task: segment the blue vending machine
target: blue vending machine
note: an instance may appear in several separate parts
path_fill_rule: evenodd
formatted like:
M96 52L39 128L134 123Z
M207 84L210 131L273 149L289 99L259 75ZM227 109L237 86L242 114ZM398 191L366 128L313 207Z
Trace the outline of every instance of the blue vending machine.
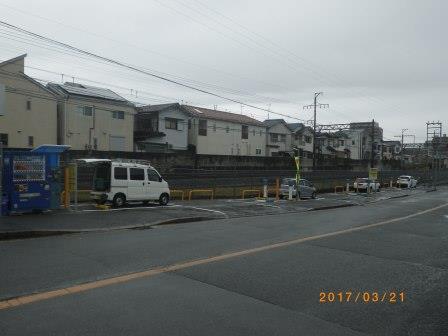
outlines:
M59 157L60 153L68 149L68 146L44 145L29 151L3 151L2 198L2 202L1 215L8 215L12 213L16 213L34 211L41 211L59 207L59 197L61 189L59 175Z

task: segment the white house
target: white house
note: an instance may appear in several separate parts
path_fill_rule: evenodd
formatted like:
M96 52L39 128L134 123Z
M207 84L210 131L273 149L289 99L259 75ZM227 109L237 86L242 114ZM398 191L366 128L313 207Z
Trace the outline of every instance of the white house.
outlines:
M277 156L285 154L290 154L292 150L292 144L291 131L286 122L282 119L268 119L263 122L267 129L266 144L266 156Z
M134 138L136 150L141 151L157 151L184 150L188 150L188 122L191 115L182 109L180 104L176 103L170 104L150 105L137 108L137 113L135 117Z
M186 112L189 116L188 127L188 141L190 146L194 147L197 154L224 155L247 156L266 156L266 126L261 122L245 115L186 105L181 105L182 110Z
M58 143L69 145L74 149L88 149L104 151L133 151L133 133L135 108L133 104L109 89L95 87L77 83L72 83L69 82L62 84L51 83L46 86L58 96L58 104L57 108L58 122Z

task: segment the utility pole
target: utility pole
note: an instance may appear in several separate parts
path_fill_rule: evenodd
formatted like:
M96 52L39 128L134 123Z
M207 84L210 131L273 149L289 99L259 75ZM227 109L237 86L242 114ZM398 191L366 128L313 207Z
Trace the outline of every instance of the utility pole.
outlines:
M371 147L370 164L370 168L373 168L374 166L374 143L375 127L375 123L374 119L372 119L371 128Z
M323 94L323 92L318 92L314 93L314 101L312 105L307 105L302 108L307 109L313 108L314 113L313 118L313 172L316 168L316 137L317 117L317 107L322 108L328 108L330 104L321 104L317 102L317 100L318 96Z
M396 137L401 137L401 148L400 157L401 167L403 164L403 156L404 144L404 140L405 134L404 133L409 129L402 129L401 132L401 136L399 135L393 136Z

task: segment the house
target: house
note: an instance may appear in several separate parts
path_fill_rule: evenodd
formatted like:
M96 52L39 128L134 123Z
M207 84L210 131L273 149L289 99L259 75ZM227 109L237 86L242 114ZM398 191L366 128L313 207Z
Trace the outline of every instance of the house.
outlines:
M188 150L188 122L190 118L190 114L185 111L178 102L170 104L150 105L136 108L137 112L135 117L134 134L134 140L137 151L147 151L152 152L157 151L161 151L165 152L171 150Z
M352 159L359 160L370 160L371 157L372 147L374 152L374 160L381 160L382 156L383 131L377 122L371 123L373 122L354 122L349 124L349 129L344 131L354 143L352 146L356 151L356 155L352 155Z
M292 147L298 149L300 157L312 159L313 153L313 132L314 134L312 127L306 126L302 123L289 123L288 126L292 133Z
M343 158L347 159L351 158L350 144L350 140L347 134L342 131L331 133L322 133L318 134L316 138L318 158L322 160L339 158Z
M291 130L286 122L282 119L269 119L262 122L266 127L267 131L266 138L266 156L270 156L289 155L292 151L292 134Z
M56 144L57 140L57 116L56 112L57 106L56 96L50 90L40 83L24 73L24 70L26 54L10 59L0 63L0 141L5 147L20 148L30 148L45 144Z
M133 137L135 108L133 104L109 89L85 85L83 84L67 82L63 84L48 83L46 87L56 94L58 98L57 111L58 124L57 131L57 144L71 145L72 149L81 150L86 149L90 150L109 151L133 151Z
M382 156L383 160L393 160L400 159L401 147L401 142L399 141L383 141L382 146Z
M261 122L245 115L186 105L181 105L181 109L189 115L188 126L188 143L193 148L197 154L222 155L249 156L265 156L266 150L266 126Z

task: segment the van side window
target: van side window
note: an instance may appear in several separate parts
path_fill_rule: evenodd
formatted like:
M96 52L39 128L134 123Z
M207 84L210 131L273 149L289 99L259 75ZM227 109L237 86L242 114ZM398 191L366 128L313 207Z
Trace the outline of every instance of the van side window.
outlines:
M126 180L128 179L127 174L127 168L119 167L115 167L114 170L114 179L119 180Z
M159 175L155 170L151 169L147 169L148 180L151 181L155 181L159 182L160 175L159 177Z
M140 168L130 168L130 180L144 180L144 169Z

